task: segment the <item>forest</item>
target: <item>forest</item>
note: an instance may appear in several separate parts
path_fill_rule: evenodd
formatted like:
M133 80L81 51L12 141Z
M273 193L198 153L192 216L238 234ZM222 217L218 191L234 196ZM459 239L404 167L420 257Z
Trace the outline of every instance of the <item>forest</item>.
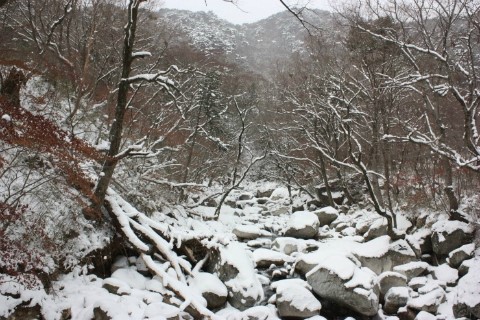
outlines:
M235 26L211 14L162 8L160 0L0 0L0 319L480 319L480 255L478 234L480 213L480 0L350 0L328 12L291 5L280 0L286 11L255 23Z

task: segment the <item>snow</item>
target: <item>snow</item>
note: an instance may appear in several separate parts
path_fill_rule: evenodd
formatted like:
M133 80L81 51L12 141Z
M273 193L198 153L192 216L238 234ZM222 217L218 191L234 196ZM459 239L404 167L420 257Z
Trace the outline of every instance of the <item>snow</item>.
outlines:
M218 277L213 274L208 273L204 272L199 272L192 277L189 282L191 286L198 290L202 293L213 293L219 296L227 296L228 292L226 286L222 283Z
M305 311L305 310L312 311L321 311L321 304L307 288L304 284L297 281L282 280L277 282L275 286L277 297L277 301L282 302L288 302L292 306L298 310Z
M323 208L322 208L316 211L319 213L334 214L339 214L338 210L330 206L328 206Z
M259 237L263 236L264 237L269 237L273 235L269 232L261 229L259 226L255 225L238 225L240 226L236 226L235 229L242 233L253 234L258 235Z
M439 319L434 315L432 315L432 314L425 311L420 311L415 318L415 320L434 320Z
M368 268L362 267L355 269L352 277L349 281L345 283L345 287L350 288L363 288L367 290L373 289L378 280L376 274ZM365 295L368 296L368 293Z
M316 272L320 268L328 270L332 273L336 274L339 277L344 280L348 280L352 278L355 272L358 267L355 263L346 257L341 255L334 255L325 260L321 262L307 274L307 276Z
M255 263L258 264L259 261L272 261L272 263L277 262L282 264L286 263L290 263L294 261L294 258L282 253L268 249L263 248L259 248L254 251L252 255Z
M434 278L444 285L450 285L455 284L459 277L458 272L458 270L451 267L447 264L442 264L442 265L430 268L433 273Z
M456 231L460 230L467 234L471 234L474 230L473 226L470 225L466 223L459 221L446 220L442 220L433 224L432 228L431 228L433 232L451 234Z
M476 258L472 260L469 271L466 275L461 278L456 289L456 295L455 300L463 303L470 307L474 307L480 304L480 258L476 256Z
M291 229L300 230L308 226L315 227L319 225L319 220L316 214L313 213L308 211L297 211L299 212L294 212L290 217L289 221L287 223L286 229Z
M11 122L11 116L7 114L3 114L1 118L3 120L7 122Z

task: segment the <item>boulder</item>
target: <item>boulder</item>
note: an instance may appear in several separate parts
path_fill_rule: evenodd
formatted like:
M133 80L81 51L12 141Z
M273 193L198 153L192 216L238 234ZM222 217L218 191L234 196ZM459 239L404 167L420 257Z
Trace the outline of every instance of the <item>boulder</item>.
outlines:
M458 221L442 220L433 224L432 229L432 247L434 252L438 255L448 255L452 251L472 241L474 232L474 228L470 225L466 223Z
M272 235L271 233L265 230L259 229L261 228L255 225L241 225L235 227L232 232L236 235L238 239L252 240L255 239L262 237L271 237Z
M196 288L203 297L207 302L207 307L210 309L214 309L218 308L222 306L226 303L228 295L227 287L223 284L217 276L213 274L203 272L199 272L192 277L189 281L189 283L192 287Z
M433 252L432 245L432 239L431 241L432 231L429 229L420 229L413 234L407 236L408 240L408 242L412 243L416 243L419 245L421 254L429 254Z
M285 236L290 237L305 239L310 239L315 237L318 232L319 225L319 221L317 216L313 213L308 211L300 211L292 214L290 218L287 223L284 233Z
M444 287L448 286L452 286L455 285L459 277L458 276L458 270L451 267L447 264L443 264L438 266L430 268L431 273L433 279L437 280L437 283Z
M410 299L407 304L409 308L419 311L424 311L436 314L438 308L446 299L446 294L444 290L439 286L429 285L430 286L425 286L419 289L419 296Z
M269 214L275 216L279 216L289 214L291 210L290 207L284 206L270 211Z
M267 268L272 265L281 266L287 263L293 263L294 258L282 253L267 249L261 248L255 250L252 255L256 266L259 268Z
M307 285L300 282L305 282L298 279L288 279L276 282L272 285L276 290L276 305L279 316L283 318L288 317L302 318L304 319L319 315L322 305L309 290Z
M480 319L480 272L479 274L480 266L480 258L472 259L468 273L459 280L453 305L453 312L456 318L464 317L472 319L475 318Z
M459 268L462 263L466 260L471 258L474 256L475 248L475 244L471 243L472 244L467 244L451 252L450 253L448 257L447 261L450 266L454 268Z
M387 221L386 219L382 217L375 220L370 226L368 230L364 235L364 238L368 241L388 234L388 228Z
M299 252L303 251L306 246L305 241L303 240L290 237L277 237L272 243L272 249L274 249L287 255L289 255L295 252Z
M402 308L406 306L410 296L409 287L392 287L386 292L385 297L385 301L383 309L387 314L393 314L397 313L399 308Z
M283 199L287 199L291 196L290 195L287 188L281 187L279 188L277 188L271 193L270 198L273 201L277 201Z
M362 266L369 268L377 274L387 271L392 271L395 266L405 264L416 260L416 255L409 245L405 240L398 240L392 243L387 244L391 239L387 236L383 236L365 243L353 252L354 256L361 262Z
M233 242L226 246L219 249L212 257L211 262L208 268L210 272L214 272L222 282L226 285L228 292L228 302L234 307L240 310L245 310L253 306L263 299L263 289L254 269L255 265L247 252L240 243Z
M438 318L433 314L428 312L422 311L420 311L415 318L415 320L437 320Z
M333 256L319 264L306 275L308 284L312 287L313 291L323 299L331 301L366 316L372 316L377 313L379 306L379 292L375 274L367 268L359 267L352 261L344 256L339 255Z
M413 262L412 262L396 266L393 269L393 271L400 273L406 276L408 281L423 274L428 269L429 265L428 263L421 261L415 261Z
M383 273L378 276L378 282L380 293L381 295L385 295L391 288L396 287L406 287L407 285L407 280L406 276L396 272L388 271Z
M314 212L317 216L320 223L320 226L330 225L333 221L337 219L339 215L338 210L330 206L324 208L314 211Z
M248 200L252 200L254 197L254 195L250 193L243 193L238 196L238 200L243 201Z
M471 267L475 262L475 259L469 259L464 261L463 261L459 268L458 269L460 278L461 277L462 277L468 273Z

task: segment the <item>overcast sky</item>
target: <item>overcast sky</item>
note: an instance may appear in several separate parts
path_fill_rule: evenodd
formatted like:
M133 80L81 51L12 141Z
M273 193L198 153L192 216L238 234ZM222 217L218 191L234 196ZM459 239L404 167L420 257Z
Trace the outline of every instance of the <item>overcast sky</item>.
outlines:
M260 20L285 9L281 4L279 0L237 0L237 6L233 5L222 0L163 0L164 7L169 8L174 8L195 11L212 11L220 17L234 23L247 23ZM293 5L298 4L300 5L305 4L310 8L317 8L326 10L330 9L328 3L332 0L287 0L286 3Z

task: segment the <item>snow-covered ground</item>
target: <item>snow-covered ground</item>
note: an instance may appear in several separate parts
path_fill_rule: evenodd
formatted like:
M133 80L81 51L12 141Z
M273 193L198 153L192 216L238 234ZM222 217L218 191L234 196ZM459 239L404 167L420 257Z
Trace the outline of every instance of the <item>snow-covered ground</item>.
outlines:
M396 319L407 316L413 319L454 319L464 317L477 317L480 306L480 256L472 241L473 229L471 225L455 221L447 221L445 215L437 214L435 223L420 224L412 228L412 222L402 215L398 217L399 229L410 233L405 239L393 240L386 234L386 222L374 212L365 209L351 208L347 213L340 213L332 208L292 213L287 190L271 184L272 195L257 198L253 183L248 190L237 190L230 195L228 201L234 207L224 206L217 221L212 218L215 207L175 208L175 218L165 212L156 212L149 218L138 212L113 191L109 194L110 203L118 205L117 213L126 231L134 220L145 226L152 226L171 235L170 243L156 243L157 248L176 263L157 255L118 256L112 267L111 276L104 279L88 273L88 267L77 267L54 282L48 292L40 287L26 288L4 274L0 283L0 317L7 317L21 308L39 306L44 319L90 319L105 316L112 319L160 319L196 317L218 319L276 319L293 316L312 319L329 319L336 315L343 317L378 317L375 319ZM207 250L205 259L190 266L186 258L175 253L182 244L194 239L198 239ZM147 241L132 234L129 241L140 248ZM319 223L325 219L323 214L336 215L335 219L326 226ZM306 237L305 228L315 228L318 233ZM184 283L177 269L188 270ZM196 305L193 309L203 310L203 317L191 310Z

